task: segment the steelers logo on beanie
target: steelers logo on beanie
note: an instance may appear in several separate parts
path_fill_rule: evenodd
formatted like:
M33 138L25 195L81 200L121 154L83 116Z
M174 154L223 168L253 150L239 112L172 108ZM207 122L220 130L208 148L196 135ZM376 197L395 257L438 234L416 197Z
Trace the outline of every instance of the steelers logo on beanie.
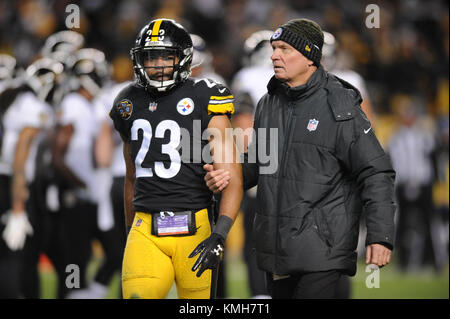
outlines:
M304 56L313 61L315 66L319 66L322 54L322 49L324 41L324 35L319 25L313 21L306 19L295 19L289 21L278 28L271 37L271 42L279 40L286 42L303 54Z

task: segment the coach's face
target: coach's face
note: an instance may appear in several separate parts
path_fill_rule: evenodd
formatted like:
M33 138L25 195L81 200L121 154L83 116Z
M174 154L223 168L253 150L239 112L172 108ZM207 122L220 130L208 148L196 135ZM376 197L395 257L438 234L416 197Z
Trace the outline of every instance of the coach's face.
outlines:
M280 81L285 83L291 87L297 86L304 83L302 81L309 70L313 63L312 61L306 58L303 54L287 43L281 40L277 40L272 42L273 53L271 57L274 69L275 77Z

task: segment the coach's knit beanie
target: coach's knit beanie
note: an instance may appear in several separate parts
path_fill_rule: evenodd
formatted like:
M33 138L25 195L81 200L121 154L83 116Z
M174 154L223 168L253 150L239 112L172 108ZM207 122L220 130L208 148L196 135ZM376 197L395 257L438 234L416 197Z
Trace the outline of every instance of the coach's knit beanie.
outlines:
M319 66L322 54L322 48L324 41L324 35L319 25L313 21L306 19L295 19L287 22L277 29L272 36L271 41L282 40L298 50L307 58L314 62L314 65Z

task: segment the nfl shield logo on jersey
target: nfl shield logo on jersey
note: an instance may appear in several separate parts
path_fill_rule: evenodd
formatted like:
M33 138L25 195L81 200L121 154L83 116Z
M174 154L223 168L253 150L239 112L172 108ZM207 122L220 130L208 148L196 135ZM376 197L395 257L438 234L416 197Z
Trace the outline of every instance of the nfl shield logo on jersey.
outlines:
M319 121L315 119L310 119L307 126L308 131L314 131L316 130L319 123Z
M154 112L157 108L158 103L156 102L150 102L148 107L149 111Z

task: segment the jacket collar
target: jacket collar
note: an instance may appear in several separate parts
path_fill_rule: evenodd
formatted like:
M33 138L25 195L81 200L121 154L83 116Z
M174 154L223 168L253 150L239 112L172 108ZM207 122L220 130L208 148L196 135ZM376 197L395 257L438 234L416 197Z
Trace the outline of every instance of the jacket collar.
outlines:
M320 64L318 69L314 72L305 84L295 87L290 87L276 79L275 76L272 77L267 86L269 95L273 95L278 91L282 92L286 95L289 100L301 100L310 96L325 84L327 77L327 73Z

